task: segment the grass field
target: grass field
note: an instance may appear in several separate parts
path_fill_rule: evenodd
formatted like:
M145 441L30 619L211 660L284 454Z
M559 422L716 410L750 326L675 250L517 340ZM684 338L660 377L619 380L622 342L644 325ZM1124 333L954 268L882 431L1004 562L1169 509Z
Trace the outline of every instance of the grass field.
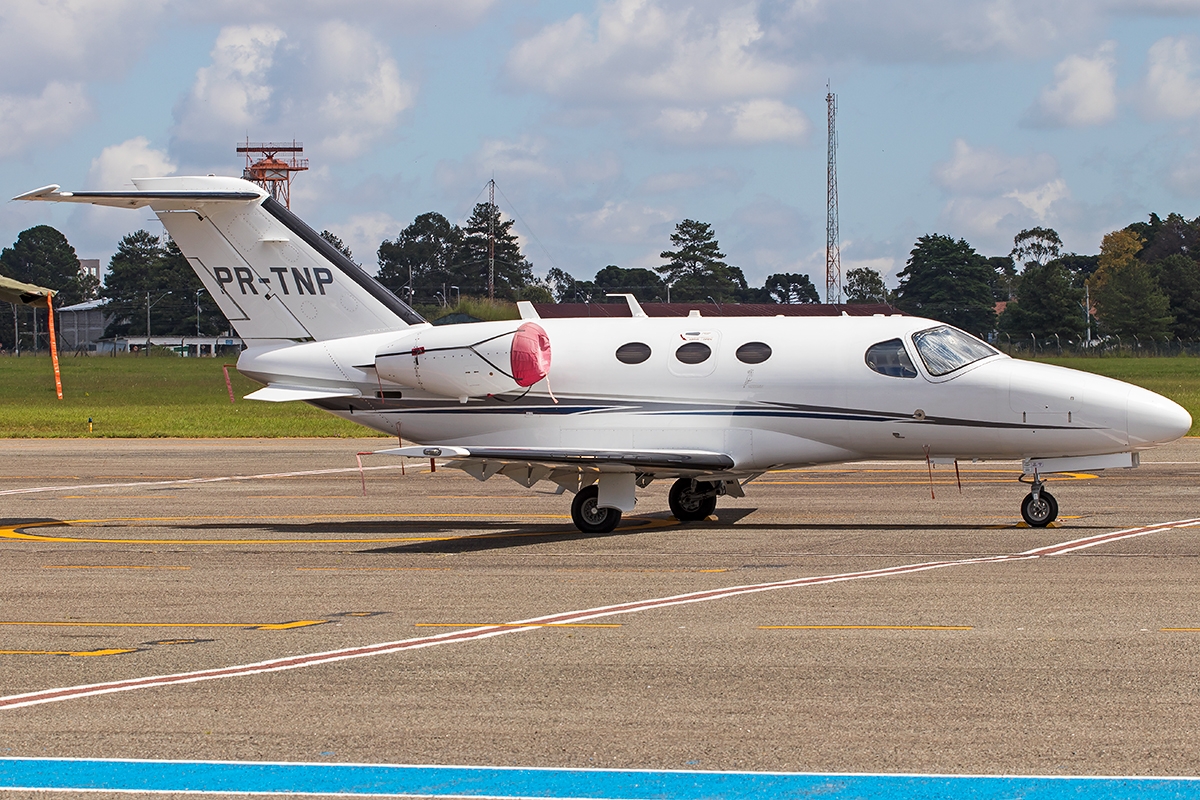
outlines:
M368 429L342 420L302 403L264 403L240 399L259 385L229 370L237 403L230 405L219 359L170 357L64 357L60 360L65 400L57 401L49 356L0 357L0 438L87 437L89 416L93 421L93 436L126 438L149 437L344 437L375 435ZM1200 435L1200 359L1186 356L1165 358L1047 358L1039 360L1109 376L1148 388L1181 403L1195 420L1190 435Z
M0 437L88 437L88 418L93 418L93 436L126 438L161 437L346 437L374 435L371 430L345 421L302 403L270 403L242 400L243 396L260 386L229 368L236 403L230 404L222 369L222 359L165 356L63 357L59 361L65 399L56 399L52 367L48 355L0 358Z

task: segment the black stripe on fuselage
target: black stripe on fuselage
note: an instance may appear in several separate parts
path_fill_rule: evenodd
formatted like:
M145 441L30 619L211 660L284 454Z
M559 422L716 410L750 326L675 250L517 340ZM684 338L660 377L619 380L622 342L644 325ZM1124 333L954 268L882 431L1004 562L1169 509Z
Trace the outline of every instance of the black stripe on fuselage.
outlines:
M411 326L428 322L398 297L334 247L282 204L267 196L262 203L263 209L282 223L291 231L398 317Z
M716 416L824 420L1021 430L1089 430L1092 426L1037 424L938 417L918 419L906 414L829 407L774 404L759 406L699 406L674 403L634 402L623 404L601 404L590 398L561 398L558 404L548 404L542 399L517 398L507 401L492 397L481 401L467 404L434 400L418 400L359 398L335 398L306 401L319 408L337 413L356 412L415 415L474 415L483 414L501 416L521 415L552 416L639 414L645 416L682 417L711 417Z

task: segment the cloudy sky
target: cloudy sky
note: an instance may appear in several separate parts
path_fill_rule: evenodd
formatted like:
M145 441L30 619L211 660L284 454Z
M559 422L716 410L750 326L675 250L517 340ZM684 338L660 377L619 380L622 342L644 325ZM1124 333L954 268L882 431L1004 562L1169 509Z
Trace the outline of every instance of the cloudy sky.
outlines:
M583 279L606 265L656 267L676 222L688 217L712 223L728 259L758 285L772 272L805 272L824 285L826 82L838 96L838 157L843 269L869 264L894 281L917 237L931 232L965 238L985 255L1008 254L1015 232L1036 225L1056 227L1071 252L1097 253L1102 234L1157 212L1200 216L1200 0L797 0L787 1L565 0L289 0L9 0L0 6L0 188L8 197L54 182L68 189L128 187L130 177L169 174L240 174L239 140L300 140L313 167L293 183L292 208L315 227L340 234L364 265L375 268L377 244L431 209L462 222L494 175L501 205L539 273L555 265ZM140 227L160 230L146 213L0 202L0 243L8 245L26 227L46 222L62 229L82 257L109 258L120 236Z

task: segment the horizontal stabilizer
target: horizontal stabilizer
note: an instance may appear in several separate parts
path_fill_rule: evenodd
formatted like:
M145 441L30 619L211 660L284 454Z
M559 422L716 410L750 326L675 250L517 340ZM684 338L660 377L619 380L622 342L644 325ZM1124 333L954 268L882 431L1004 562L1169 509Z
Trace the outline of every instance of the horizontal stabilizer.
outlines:
M361 392L356 389L334 389L291 386L272 384L245 396L245 399L273 402L297 401L323 399L342 397L361 397Z
M708 451L680 450L590 450L578 448L532 448L425 445L386 449L374 452L381 454L423 458L447 458L518 463L535 463L597 468L623 466L638 470L681 470L702 472L727 470L734 467L734 460L727 454Z

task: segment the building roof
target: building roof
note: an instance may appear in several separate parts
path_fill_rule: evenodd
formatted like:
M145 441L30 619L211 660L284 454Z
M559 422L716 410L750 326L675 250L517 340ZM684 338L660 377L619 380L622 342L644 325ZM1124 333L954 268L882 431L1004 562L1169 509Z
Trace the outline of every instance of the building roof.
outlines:
M902 314L898 309L886 304L824 304L812 303L790 304L739 304L731 303L719 304L704 302L700 303L642 303L641 307L649 317L687 317L692 310L698 310L703 317L790 316L862 316ZM631 313L628 305L623 298L613 302L589 303L534 303L534 307L541 318L614 317L630 317Z

